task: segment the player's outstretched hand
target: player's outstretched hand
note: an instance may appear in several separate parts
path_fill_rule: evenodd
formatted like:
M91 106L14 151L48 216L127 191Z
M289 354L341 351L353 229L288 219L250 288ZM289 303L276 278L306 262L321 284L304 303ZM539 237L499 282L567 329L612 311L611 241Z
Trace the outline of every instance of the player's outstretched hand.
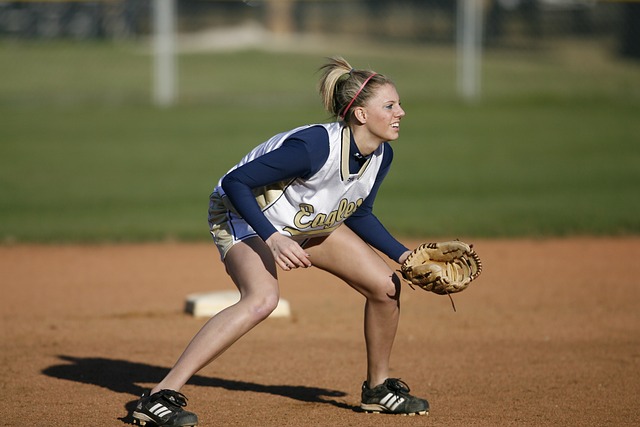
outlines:
M299 244L290 238L281 234L276 232L266 239L266 243L270 248L276 264L285 271L300 267L305 268L312 266L309 256Z

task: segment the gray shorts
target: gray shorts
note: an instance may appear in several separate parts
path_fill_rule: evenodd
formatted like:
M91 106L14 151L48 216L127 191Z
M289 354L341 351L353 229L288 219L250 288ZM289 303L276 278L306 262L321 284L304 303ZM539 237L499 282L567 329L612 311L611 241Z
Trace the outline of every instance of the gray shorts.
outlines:
M209 228L214 242L218 248L222 261L231 247L235 244L243 240L253 237L258 237L257 233L252 229L246 221L235 213L230 207L225 204L226 198L221 197L218 193L214 191L210 198L208 217Z

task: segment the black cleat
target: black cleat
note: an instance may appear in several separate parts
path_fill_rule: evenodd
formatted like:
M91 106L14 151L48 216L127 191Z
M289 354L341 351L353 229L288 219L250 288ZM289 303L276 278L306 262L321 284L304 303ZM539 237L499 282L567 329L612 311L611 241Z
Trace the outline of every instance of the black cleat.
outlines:
M135 409L132 415L134 419L134 424L138 424L144 426L149 422L156 426L161 427L165 426L170 427L195 427L198 423L197 415L182 409L186 405L187 398L182 394L176 391L175 390L162 390L149 396L143 394L139 400Z
M399 414L412 416L415 415L428 415L429 409L429 405L427 401L410 395L408 385L399 379L392 378L388 378L383 383L371 389L368 386L367 382L364 382L362 388L362 399L361 408L369 413L380 413Z

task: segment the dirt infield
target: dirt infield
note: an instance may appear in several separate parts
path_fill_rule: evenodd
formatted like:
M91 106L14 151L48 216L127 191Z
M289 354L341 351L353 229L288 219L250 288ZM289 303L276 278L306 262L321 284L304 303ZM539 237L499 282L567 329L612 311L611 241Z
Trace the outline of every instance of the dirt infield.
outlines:
M406 417L366 414L358 411L359 389L365 373L361 297L333 277L314 269L281 274L282 296L290 302L294 316L289 319L268 319L197 376L182 390L190 399L188 409L198 413L201 426L574 426L607 426L640 425L638 398L640 391L640 238L576 238L545 240L490 240L473 242L486 267L481 277L464 292L453 297L458 311L454 313L448 298L403 288L401 322L392 359L393 375L406 381L416 395L428 398L432 407L429 417ZM165 243L140 245L50 246L18 245L0 246L2 398L0 402L0 426L123 426L131 421L129 413L138 395L162 377L204 321L183 313L187 293L232 289L212 245Z

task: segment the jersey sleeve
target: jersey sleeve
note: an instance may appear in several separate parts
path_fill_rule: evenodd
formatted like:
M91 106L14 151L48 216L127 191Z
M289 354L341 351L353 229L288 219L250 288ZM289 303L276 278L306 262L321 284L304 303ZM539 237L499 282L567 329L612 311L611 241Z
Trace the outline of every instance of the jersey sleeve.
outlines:
M379 171L375 182L371 192L360 207L345 221L345 224L367 243L397 262L401 255L408 250L407 248L396 239L390 233L373 213L373 207L376 196L381 184L389 171L393 157L393 151L388 143L385 147L383 162Z
M252 189L283 181L311 176L319 170L327 159L329 152L329 143L327 131L322 126L314 126L298 132L289 137L280 147L237 168L225 176L221 183L226 195L237 211L264 241L277 231L264 215L252 193Z

